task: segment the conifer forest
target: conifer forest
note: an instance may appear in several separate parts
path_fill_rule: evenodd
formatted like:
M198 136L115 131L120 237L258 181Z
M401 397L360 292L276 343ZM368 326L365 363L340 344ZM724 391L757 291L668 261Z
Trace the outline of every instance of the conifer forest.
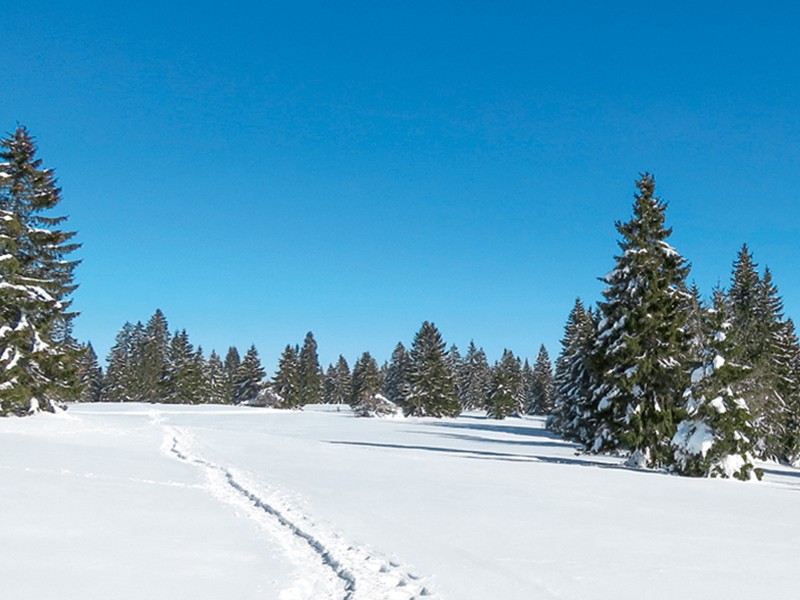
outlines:
M631 217L616 224L619 250L602 281L605 288L598 302L579 298L568 313L560 349L553 361L543 345L535 357L521 357L506 349L493 363L474 341L464 350L447 344L437 326L426 320L410 340L398 342L388 361L381 363L367 351L356 357L339 356L335 363L321 366L314 334L308 331L301 343L287 343L272 374L265 373L256 346L205 351L192 343L187 330L172 330L163 311L156 309L146 321L124 322L103 365L89 342L75 339L72 324L78 315L70 296L77 286L79 235L69 229L54 171L44 166L32 135L22 125L2 140L0 162L0 413L12 417L53 410L70 402L130 402L238 405L296 409L315 404L347 405L360 416L457 417L463 412L482 411L493 420L545 414L549 431L578 445L585 453L621 455L634 467L664 470L679 475L752 479L761 477L756 460L797 461L800 456L800 347L793 320L785 315L779 290L768 267L760 267L752 250L745 243L733 259L729 283L712 290L701 290L691 283L689 261L671 243L665 203L657 196L654 176L645 173L638 178Z

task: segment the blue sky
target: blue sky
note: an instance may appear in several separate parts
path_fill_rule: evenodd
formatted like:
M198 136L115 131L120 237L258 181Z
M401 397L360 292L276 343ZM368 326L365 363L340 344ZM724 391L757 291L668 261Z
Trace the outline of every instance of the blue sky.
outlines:
M123 321L146 320L157 307L207 351L255 343L270 370L285 343L300 343L308 329L314 332L325 364L342 352L351 362L365 349L384 361L397 341L409 343L423 320L435 321L447 341L464 349L471 338L496 360L505 346L532 359L543 342L555 356L566 316L576 296L596 302L617 248L614 221L629 219L635 180L641 171L654 172L674 232L671 242L693 264L692 277L707 294L717 282L727 283L735 253L747 241L760 264L771 266L790 316L800 317L800 285L796 277L800 248L800 69L796 4L582 2L360 2L111 3L57 2L5 6L0 24L0 127L4 132L24 123L38 139L42 159L55 170L65 193L62 205L81 243L76 332L104 357Z

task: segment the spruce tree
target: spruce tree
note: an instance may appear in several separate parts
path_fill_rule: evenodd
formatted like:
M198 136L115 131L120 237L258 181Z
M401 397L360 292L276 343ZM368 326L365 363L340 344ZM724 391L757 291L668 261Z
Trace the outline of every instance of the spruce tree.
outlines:
M208 403L215 404L226 404L230 402L228 394L228 382L223 363L218 354L213 350L204 365L203 376L206 388L206 396Z
M134 367L134 325L126 321L116 336L114 344L111 349L107 358L107 368L102 397L105 402L126 402L133 401L132 393L136 375Z
M326 379L326 393L325 402L329 404L334 404L338 405L350 403L352 396L352 380L349 365L344 357L340 355L335 365L330 365L328 371Z
M233 403L234 401L235 381L237 373L241 363L240 355L238 349L234 346L230 346L225 356L224 365L226 388L226 398L225 403Z
M407 403L411 388L410 382L411 366L411 359L403 343L399 341L394 350L390 359L384 384L384 394L388 400L400 407L404 407Z
M203 358L194 349L185 330L181 330L174 335L170 343L164 382L159 386L164 392L163 401L178 404L194 404L205 403L207 391L205 384Z
M436 326L426 320L415 337L410 352L412 367L410 378L411 390L408 401L404 408L405 415L414 416L454 417L460 415L461 407L456 394L452 373L447 362L444 342Z
M688 349L685 330L689 297L685 283L689 267L679 253L666 242L672 231L665 227L665 204L655 196L655 179L646 173L637 183L633 217L628 223L616 223L622 239L619 243L622 253L616 259L616 266L605 278L604 300L599 306L601 315L593 357L596 372L600 375L593 399L596 409L596 429L591 450L598 452L618 451L630 453L632 463L648 467L663 466L671 461L670 441L675 433L674 413L688 380L685 372Z
M66 258L79 246L71 241L75 233L59 229L67 217L51 215L61 200L61 191L51 170L43 167L33 138L24 127L19 127L0 143L0 270L0 369L0 414L23 414L40 410L53 410L57 401L74 398L80 390L76 364L81 350L72 336L72 321L75 315L70 309L70 295L76 287L72 279L77 262Z
M715 295L713 309L705 311L707 340L701 355L701 361L692 372L690 385L685 393L685 419L679 423L672 441L675 455L675 470L682 475L716 477L733 477L744 480L761 476L760 471L754 468L752 455L754 432L751 421L752 417L745 401L733 391L732 386L744 376L746 370L727 359L733 347L729 333L732 327L727 304L723 294L718 291Z
M175 402L174 398L168 397L175 392L169 389L167 380L170 363L171 343L175 340L170 335L166 318L160 308L156 310L145 326L142 338L140 342L137 379L142 399L151 402Z
M317 404L322 401L323 391L323 374L318 360L317 345L312 332L307 332L303 345L299 353L300 385L300 405L313 404Z
M261 364L255 345L251 345L239 366L234 376L234 383L233 402L236 404L251 404L256 402L262 389L265 372Z
M463 367L462 384L460 388L460 400L463 410L480 410L485 408L487 399L492 387L492 372L483 349L476 346L471 340L463 361Z
M528 408L528 414L550 415L554 409L554 389L553 370L549 355L544 345L541 345L533 370L532 395L532 401Z
M354 409L361 405L370 403L377 393L378 395L382 387L382 383L379 370L377 363L369 352L364 352L354 365L352 376L352 393L350 404Z
M496 419L503 419L509 416L522 414L524 396L520 362L511 351L506 349L503 353L501 360L494 366L493 373L492 388L486 404L487 416Z
M592 401L592 390L595 385L591 358L595 340L595 326L591 310L586 310L581 300L577 299L568 317L561 343L562 349L556 363L554 378L555 408L547 423L547 428L570 440L576 441L585 445L589 444L594 428L592 423L594 412Z
M80 391L77 401L82 402L97 402L101 400L103 384L103 374L102 369L99 364L97 356L91 344L87 343L81 350L77 363L77 369L80 386Z
M280 398L279 403L281 408L298 408L302 407L301 389L302 383L299 358L299 349L295 346L287 345L284 350L279 360L278 369L273 379L272 385L272 389Z

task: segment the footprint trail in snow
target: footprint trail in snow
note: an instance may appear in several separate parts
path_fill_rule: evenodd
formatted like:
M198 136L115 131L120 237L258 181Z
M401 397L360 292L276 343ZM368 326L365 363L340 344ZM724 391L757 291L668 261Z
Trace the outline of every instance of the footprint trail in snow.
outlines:
M280 543L290 560L297 565L297 574L292 585L281 593L281 600L430 600L439 600L423 580L396 562L377 555L365 548L347 542L334 532L327 531L276 494L268 492L263 484L232 468L210 462L192 451L192 436L184 429L164 424L160 415L155 410L151 420L164 431L163 452L200 469L208 481L207 488L214 497L237 508Z

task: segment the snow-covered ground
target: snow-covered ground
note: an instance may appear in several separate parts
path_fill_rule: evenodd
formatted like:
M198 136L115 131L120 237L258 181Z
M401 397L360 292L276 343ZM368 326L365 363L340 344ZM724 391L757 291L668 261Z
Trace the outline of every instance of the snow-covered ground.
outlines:
M360 419L331 407L309 407L302 413L249 408L98 404L73 406L64 414L0 420L0 598L7 600L161 599L398 600L458 600L747 598L794 599L800 597L797 575L800 564L800 471L769 464L763 483L697 480L621 468L617 459L576 455L574 448L544 432L541 419L494 421L475 415L451 419Z

